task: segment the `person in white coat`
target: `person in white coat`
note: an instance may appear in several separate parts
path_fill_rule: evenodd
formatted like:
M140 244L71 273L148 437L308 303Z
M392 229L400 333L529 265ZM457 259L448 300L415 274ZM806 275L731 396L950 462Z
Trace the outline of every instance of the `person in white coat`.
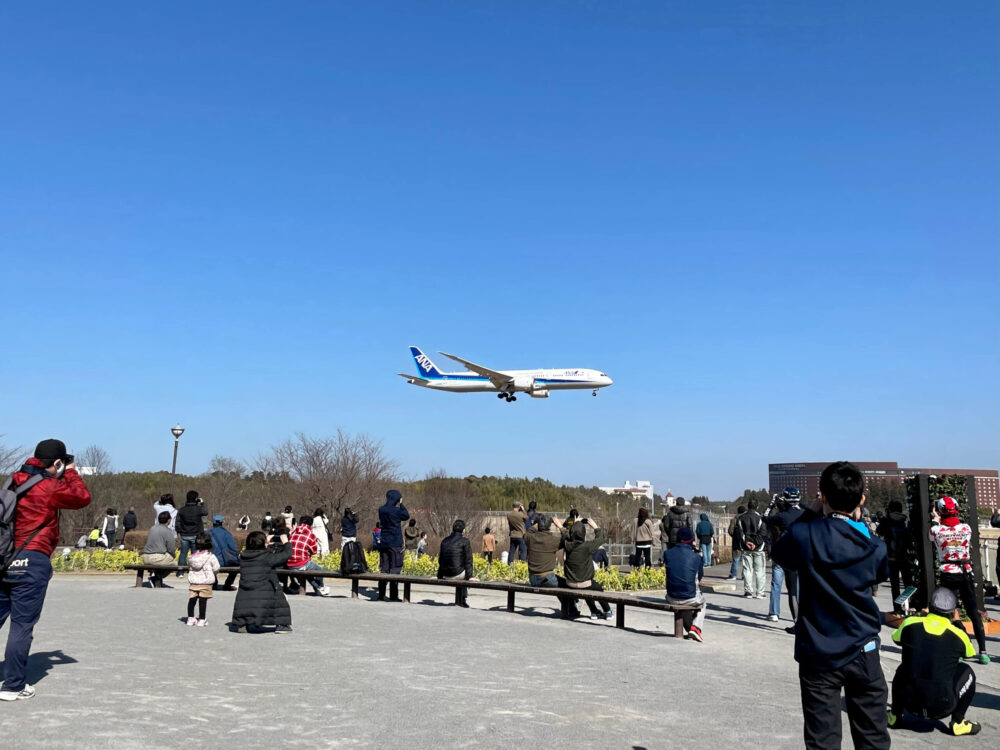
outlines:
M328 520L322 508L317 508L314 514L312 525L312 529L318 541L318 554L324 556L329 554L329 543Z

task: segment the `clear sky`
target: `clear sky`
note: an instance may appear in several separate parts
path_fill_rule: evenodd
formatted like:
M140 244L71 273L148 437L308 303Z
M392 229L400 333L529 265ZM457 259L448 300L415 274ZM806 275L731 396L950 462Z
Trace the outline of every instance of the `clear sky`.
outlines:
M765 2L6 3L0 10L0 249L7 284L0 315L8 344L0 390L0 441L23 445L57 435L78 451L93 442L107 449L117 469L169 469L174 422L184 424L178 470L201 473L215 453L244 459L295 433L364 432L380 440L410 478L440 467L452 475L506 474L588 485L649 478L658 491L726 500L767 482L767 462L841 459L996 469L999 445L997 5L979 0L954 6L908 2L777 3ZM597 396L573 391L507 404L487 394L455 395L416 389L395 374L414 370L409 345L452 352L495 368L593 367L616 380Z

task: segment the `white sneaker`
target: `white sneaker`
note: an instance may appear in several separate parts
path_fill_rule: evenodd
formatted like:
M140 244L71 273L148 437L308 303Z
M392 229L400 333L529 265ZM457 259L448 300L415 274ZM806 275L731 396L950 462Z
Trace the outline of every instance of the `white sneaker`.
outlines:
M19 692L13 691L0 691L0 701L11 701L29 699L35 696L35 690L31 685L25 684L24 688Z
M198 624L199 622L197 618L193 617L188 617L187 619L187 623L185 623L189 626L194 626Z
M205 627L207 623L207 619L198 619L200 620L196 620L196 625L199 627Z
M328 587L324 586L318 592L321 596L326 597L330 595L330 590Z
M777 622L780 620L779 619L778 615L773 614L769 614L767 618L768 621L773 622Z

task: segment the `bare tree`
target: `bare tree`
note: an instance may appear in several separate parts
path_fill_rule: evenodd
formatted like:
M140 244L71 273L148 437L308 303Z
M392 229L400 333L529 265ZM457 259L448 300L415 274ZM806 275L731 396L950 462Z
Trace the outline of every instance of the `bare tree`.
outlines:
M17 470L25 458L25 452L23 448L19 446L10 446L0 443L0 474L5 476L11 474Z
M380 495L390 483L397 479L398 463L384 455L382 443L364 434L352 436L339 429L334 437L313 438L299 432L293 438L273 447L270 453L258 458L255 475L270 477L286 477L292 481L285 489L310 511L317 507L323 508L332 516L338 516L345 507L364 509L377 507Z
M81 467L89 467L93 469L93 473L98 475L113 472L110 455L101 447L95 444L86 447L76 458L77 465Z

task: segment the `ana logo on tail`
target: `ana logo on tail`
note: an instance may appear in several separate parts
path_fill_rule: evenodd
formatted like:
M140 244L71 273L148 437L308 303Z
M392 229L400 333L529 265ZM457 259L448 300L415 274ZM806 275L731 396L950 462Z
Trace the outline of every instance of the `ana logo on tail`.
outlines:
M423 377L439 377L441 372L429 357L422 352L418 347L411 346L410 350L419 371Z

